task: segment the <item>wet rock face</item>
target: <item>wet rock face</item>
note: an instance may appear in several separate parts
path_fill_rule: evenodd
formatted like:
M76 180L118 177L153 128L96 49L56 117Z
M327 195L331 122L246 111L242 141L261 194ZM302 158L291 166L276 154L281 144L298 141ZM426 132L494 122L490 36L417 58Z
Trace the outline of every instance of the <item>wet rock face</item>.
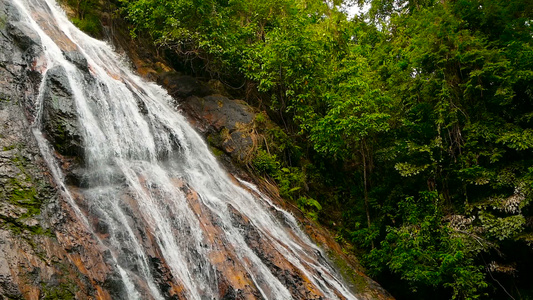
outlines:
M63 51L63 54L66 59L72 63L79 69L85 72L89 72L88 65L88 63L86 59L82 54L77 51Z
M0 0L0 299L111 299L110 294L101 287L107 279L115 276L93 237L88 234L69 206L62 199L52 181L31 129L31 123L35 120L37 109L37 96L46 63L42 56L41 42L36 32L20 21L19 13L10 1ZM65 154L79 153L79 141L76 126L76 118L63 73L60 69L51 71L47 84L49 101L55 98L57 102L46 103L46 119L57 123L53 131L51 125L48 134L56 139L63 138L68 146L62 149ZM57 133L58 124L62 125L67 130Z
M17 94L18 98L24 101L31 97L26 91L30 91L30 94L38 88L40 77L34 72L33 67L34 61L42 51L39 38L29 27L22 24L18 21L20 17L18 12L12 4L2 0L0 4L0 99L4 100L0 104L0 105L10 99L13 94Z
M243 161L250 152L253 145L252 135L250 133L255 115L252 110L245 102L237 100L233 100L221 95L216 94L201 98L196 96L192 96L183 101L180 106L185 113L196 127L200 129L207 137L209 143L213 146L221 150L236 161Z
M247 244L269 269L271 273L287 287L295 299L321 299L325 300L325 297L310 283L308 278L303 274L291 263L278 253L278 250L271 246L271 244L263 238L246 217L238 213L237 209L230 208L233 224L241 229L245 232L245 240ZM339 295L341 299L343 297Z
M0 63L0 99L18 101L24 108L24 113L29 121L33 122L38 112L37 93L42 80L46 81L43 103L45 131L53 141L54 145L60 154L70 156L83 156L81 139L78 129L78 123L75 106L65 71L59 67L51 68L43 79L42 73L46 67L46 61L44 57L40 37L27 23L20 21L20 14L13 4L5 0L1 0L0 5ZM81 69L88 72L87 62L80 53L65 46L64 54L65 58Z
M231 132L237 130L240 124L249 124L253 119L254 114L253 113L246 103L236 100L231 100L226 97L219 95L210 95L202 98L197 98L197 97L188 99L185 105L202 117L205 118L208 125L213 127L217 130L221 130L222 128L226 128Z
M19 48L24 51L29 49L34 46L40 46L40 39L37 33L32 30L26 23L15 21L6 24L7 31L11 36Z
M56 66L49 70L46 75L46 84L43 101L43 119L44 129L57 151L63 155L72 156L83 157L83 148L81 135L79 131L79 127L76 109L71 88L65 70L60 66Z
M185 99L193 95L202 97L211 94L211 90L206 86L199 82L196 78L189 76L170 71L158 75L157 82L162 85L166 87L170 95L178 99Z

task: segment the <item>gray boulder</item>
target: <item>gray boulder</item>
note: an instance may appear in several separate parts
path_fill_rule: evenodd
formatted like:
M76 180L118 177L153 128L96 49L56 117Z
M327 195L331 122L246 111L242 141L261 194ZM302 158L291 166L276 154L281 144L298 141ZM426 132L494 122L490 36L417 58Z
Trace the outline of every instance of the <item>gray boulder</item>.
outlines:
M43 112L42 119L44 126L44 130L56 150L62 155L71 156L83 157L83 149L82 138L79 129L77 113L73 95L65 70L62 67L58 66L48 70L46 78L46 86L43 99Z
M235 160L239 162L243 162L253 146L253 138L251 131L255 114L252 110L250 106L243 101L237 100L233 100L221 95L216 94L201 98L194 96L190 97L180 105L185 114L189 116L189 120L200 129L207 138L211 146L221 150Z

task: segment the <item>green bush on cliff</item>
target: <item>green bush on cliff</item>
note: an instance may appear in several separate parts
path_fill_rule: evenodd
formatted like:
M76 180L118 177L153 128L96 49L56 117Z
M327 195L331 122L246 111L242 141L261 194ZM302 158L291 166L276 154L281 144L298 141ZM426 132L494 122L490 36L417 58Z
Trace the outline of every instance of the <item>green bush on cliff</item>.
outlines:
M102 26L98 14L102 8L102 2L95 0L59 0L71 9L74 14L71 18L71 22L84 32L94 37L102 37Z
M285 198L294 200L299 191L305 183L305 175L299 168L293 167L284 167L275 154L270 154L262 149L258 149L255 153L253 159L252 157L251 165L254 171L261 175L265 176L274 180L278 184L281 196Z
M89 15L91 16L86 16L84 19L74 18L71 19L72 23L78 27L80 29L88 34L92 36L96 36L97 37L101 35L102 28L99 20L97 16L95 15Z
M262 149L258 149L255 154L255 156L251 163L253 167L257 172L273 176L278 170L280 166L275 155L271 155Z

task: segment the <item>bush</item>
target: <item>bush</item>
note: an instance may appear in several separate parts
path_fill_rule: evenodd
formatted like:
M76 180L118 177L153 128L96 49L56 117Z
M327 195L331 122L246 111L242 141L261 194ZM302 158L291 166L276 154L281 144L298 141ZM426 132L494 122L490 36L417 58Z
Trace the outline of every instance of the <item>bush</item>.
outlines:
M71 20L73 24L86 33L94 37L101 37L102 33L102 27L99 20L97 16L96 16L90 15L92 16L86 16L84 19L74 18Z
M258 149L254 159L252 161L252 167L259 173L265 175L275 176L280 166L276 158L276 155L272 155L268 153L262 149Z

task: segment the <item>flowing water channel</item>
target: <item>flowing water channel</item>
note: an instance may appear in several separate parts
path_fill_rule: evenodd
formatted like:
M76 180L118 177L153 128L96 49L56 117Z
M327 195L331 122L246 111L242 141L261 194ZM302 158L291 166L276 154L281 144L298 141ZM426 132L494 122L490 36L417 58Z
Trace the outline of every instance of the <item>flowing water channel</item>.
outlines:
M124 299L168 299L168 286L174 287L174 297L186 299L254 298L277 299L356 299L327 261L322 252L299 228L294 217L278 207L252 185L232 178L221 168L203 140L173 106L171 99L164 89L135 75L109 45L86 35L71 24L61 9L52 0L13 0L21 14L21 20L38 33L45 55L37 60L35 68L46 78L53 69L61 68L66 75L76 109L79 129L83 143L83 168L80 185L74 189L66 184L52 152L50 143L44 138L42 119L43 95L37 97L34 132L58 186L64 190L64 196L88 229L110 254L112 267L119 276ZM68 59L67 53L76 53L76 60ZM41 95L45 89L46 80L42 80Z

